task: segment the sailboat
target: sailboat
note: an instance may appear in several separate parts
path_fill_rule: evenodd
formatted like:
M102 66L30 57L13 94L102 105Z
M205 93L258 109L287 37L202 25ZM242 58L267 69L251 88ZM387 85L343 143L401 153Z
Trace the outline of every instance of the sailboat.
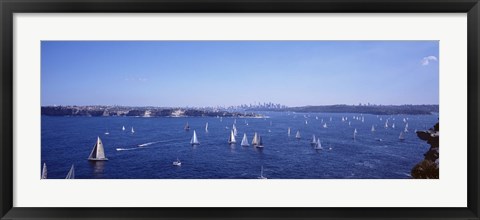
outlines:
M258 145L258 140L259 142L258 137L258 135L256 131L254 134L254 136L252 140L252 145L254 146Z
M95 161L104 161L108 160L105 156L103 144L100 138L98 137L97 136L97 141L92 150L88 158L88 160Z
M300 139L301 137L301 136L299 131L297 131L295 138Z
M43 165L41 179L47 179L47 167L45 162Z
M354 129L353 138L354 140L356 137L357 133L357 129Z
M71 168L68 173L65 179L75 179L75 174L74 165L72 164Z
M234 136L234 132L235 131L231 130L231 134L228 141L229 144L235 144L236 143L235 134Z
M242 140L241 145L242 146L246 146L244 147L249 146L248 140L245 132Z
M177 160L173 162L173 166L181 166L181 162L177 157Z
M291 130L289 126L288 131L288 136L292 135L291 134Z
M110 135L109 134L108 128L104 134L106 135Z
M209 133L208 132L208 121L205 126L205 132Z
M372 125L371 130L373 132L375 132L375 129L374 125Z
M308 125L308 121L306 120L305 119L305 124Z
M392 126L393 130L395 127L395 123L393 123Z
M314 149L318 150L322 150L323 148L321 145L320 139L318 138L315 144L315 148Z
M184 128L185 131L189 131L190 130L190 126L189 126L188 122L187 122Z
M262 138L259 134L258 137L258 145L255 147L259 148L263 148L264 147L263 144Z
M190 144L193 145L198 145L200 144L197 137L196 132L194 129L192 140L191 138Z
M405 140L404 133L405 132L400 132L399 139L401 141Z
M323 128L327 128L327 124L325 123L324 122Z
M385 128L386 128L390 127L388 125L388 118L385 123Z
M311 144L313 147L316 143L316 139L315 135L312 136Z
M125 127L123 125L122 127L122 131L125 131Z
M234 136L237 136L237 129L235 123L234 123L232 127Z
M263 166L261 166L261 173L260 177L257 178L260 179L267 179L267 177L264 177L263 174Z
M132 134L135 133L134 129L135 128L131 127L131 132Z

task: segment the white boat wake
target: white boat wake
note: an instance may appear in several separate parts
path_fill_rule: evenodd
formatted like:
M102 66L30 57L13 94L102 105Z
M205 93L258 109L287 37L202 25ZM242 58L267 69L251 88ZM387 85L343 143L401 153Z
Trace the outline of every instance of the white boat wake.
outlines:
M121 151L134 150L139 149L137 148L116 148L117 151Z
M122 151L137 150L146 148L148 146L161 143L167 143L171 142L182 141L181 139L176 139L172 140L158 141L149 142L137 145L133 145L135 146L134 148L131 144L132 147L128 147L120 148L122 147L116 148L116 151Z
M140 147L143 147L158 143L160 142L158 141L156 142L150 142L138 145L136 146Z

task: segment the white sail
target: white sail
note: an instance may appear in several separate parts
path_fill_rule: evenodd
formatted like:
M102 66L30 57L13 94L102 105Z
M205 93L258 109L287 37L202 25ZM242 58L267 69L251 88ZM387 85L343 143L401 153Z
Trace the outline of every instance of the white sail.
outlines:
M98 137L97 136L97 141L92 150L88 158L88 160L108 160L105 156L105 154L103 144L100 138Z
M235 144L236 142L235 136L233 131L232 129L228 142L230 144Z
M395 127L395 123L393 123L392 126L393 130Z
M354 140L356 137L357 133L357 129L354 129L353 138Z
M75 179L75 174L74 165L72 164L71 168L68 173L65 179Z
M255 146L258 148L263 148L264 147L263 144L262 138L259 134L258 137L258 145Z
M125 127L123 125L122 127L122 131L125 131Z
M316 138L315 135L312 135L312 137L311 144L314 145L315 145L317 141L316 142Z
M308 123L308 121L306 119L305 122L306 126Z
M291 130L289 126L288 131L288 136L292 135L291 134Z
M388 118L385 123L385 128L386 128L390 127L388 125Z
M405 139L404 136L404 132L400 132L399 138L400 140L404 140Z
M246 133L245 132L242 140L241 145L242 146L249 146L249 145Z
M134 129L135 128L131 127L131 133L135 133Z
M345 120L345 118L343 116L341 120L342 120L343 123Z
M208 132L208 121L205 126L205 132Z
M260 177L257 178L262 179L267 179L267 177L264 177L263 174L263 166L261 166L261 173Z
M43 165L41 179L47 179L47 167L45 162Z
M256 131L254 134L254 136L252 140L252 145L254 146L258 145L258 135Z
M324 122L323 128L327 128L327 124L325 123Z
M232 127L234 136L237 136L237 129L234 123Z
M190 142L190 144L194 145L198 145L199 143L196 133L196 131L194 130L192 138Z
M372 125L371 130L373 133L375 130L375 129L374 125Z
M299 131L297 131L295 138L300 139L301 137L301 136Z
M315 149L323 149L319 138L318 137L316 144L315 145Z

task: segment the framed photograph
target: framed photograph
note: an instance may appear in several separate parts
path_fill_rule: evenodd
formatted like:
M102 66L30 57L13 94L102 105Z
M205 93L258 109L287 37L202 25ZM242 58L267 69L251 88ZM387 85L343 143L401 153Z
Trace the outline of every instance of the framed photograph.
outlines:
M478 166L478 44L479 6L477 0L459 1L448 0L416 1L282 1L126 1L2 1L1 48L2 122L0 215L2 219L44 219L57 218L106 219L170 218L185 219L337 219L394 218L417 219L430 218L479 219Z

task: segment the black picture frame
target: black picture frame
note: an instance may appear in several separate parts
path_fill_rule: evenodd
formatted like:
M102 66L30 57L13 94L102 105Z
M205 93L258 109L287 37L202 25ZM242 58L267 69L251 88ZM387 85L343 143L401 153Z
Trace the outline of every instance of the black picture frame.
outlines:
M479 219L479 161L480 156L478 148L479 139L478 130L479 120L478 116L479 72L479 20L480 6L477 0L335 0L201 0L83 0L0 0L1 14L1 35L0 48L2 48L0 59L1 72L0 77L1 92L0 135L1 144L0 151L0 219L61 219L65 218L90 219L231 219L383 219L387 218L408 219ZM261 13L286 13L290 12L331 13L467 13L468 27L468 156L468 185L468 208L462 208L98 208L18 208L13 206L13 122L13 13L53 13L170 13L174 12L215 13L244 13L248 12Z

